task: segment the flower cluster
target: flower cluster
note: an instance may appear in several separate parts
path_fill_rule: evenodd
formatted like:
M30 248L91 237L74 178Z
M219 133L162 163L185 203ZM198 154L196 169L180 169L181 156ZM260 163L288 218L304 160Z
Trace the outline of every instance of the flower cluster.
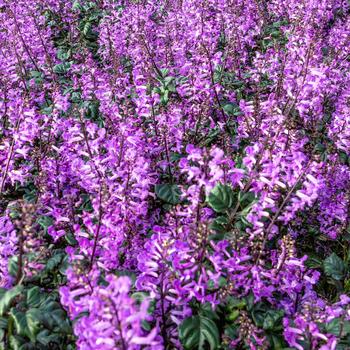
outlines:
M345 349L349 347L350 325L349 301L346 294L350 292L350 58L350 5L342 0L251 1L247 0L62 0L0 0L0 263L0 286L6 289L41 285L42 291L59 291L62 305L72 322L78 350L143 349L285 349ZM17 329L18 341L41 342L43 337ZM3 311L10 318L12 310Z

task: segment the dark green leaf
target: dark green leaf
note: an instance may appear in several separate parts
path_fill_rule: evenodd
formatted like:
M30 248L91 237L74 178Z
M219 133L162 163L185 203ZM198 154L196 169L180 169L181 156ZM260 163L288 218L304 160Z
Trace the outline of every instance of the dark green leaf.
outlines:
M254 193L252 192L242 192L240 191L238 195L238 199L242 208L244 208L248 206L254 202L256 198Z
M211 223L210 228L215 231L219 233L224 233L227 231L226 228L227 223L228 225L228 220L227 216L219 216Z
M17 296L21 294L23 287L21 286L16 286L8 290L1 296L0 303L0 316L3 316L7 311L10 307L12 302Z
M177 185L167 184L160 184L155 186L155 192L158 198L162 200L167 203L174 205L178 204L180 202L180 198L181 192L178 186Z
M57 74L63 74L67 73L70 68L71 64L67 62L63 62L63 63L58 64L53 67L53 71Z
M208 344L211 350L217 349L219 345L219 332L215 322L208 318L200 315L196 315L188 318L183 321L179 327L179 338L185 349L190 350L198 349L199 350L205 349L205 345Z
M235 104L231 103L228 103L223 106L224 113L225 112L227 115L232 116L236 116L241 114L241 112L239 106Z
M247 306L247 310L250 311L254 306L254 297L253 293L250 293L246 298L245 296L245 301Z
M45 329L44 329L37 334L36 341L45 346L47 346L52 342L57 342L58 338L58 336L57 335L50 332L49 330Z
M142 328L146 331L148 332L151 331L152 327L150 323L148 321L144 320L142 320Z
M90 31L92 27L92 26L91 22L86 22L83 29L83 33L85 36L88 35L88 34Z
M81 11L83 10L83 6L81 5L79 1L74 1L73 5L72 6L73 11Z
M221 213L225 212L234 205L234 193L231 187L230 186L219 183L209 194L207 197L207 201L210 206L217 212Z
M57 253L54 255L47 261L46 268L47 271L51 271L58 267L62 261L65 255L64 253Z
M346 336L350 334L350 322L342 319L340 318L335 318L325 325L325 331L328 333L336 335L338 337L340 337L340 331L342 331L341 337Z
M314 254L310 253L309 255L308 253L308 258L305 264L307 267L312 268L322 268L323 263L322 259L317 256Z
M41 292L39 287L33 287L26 291L27 295L27 304L31 307L39 307L39 304L40 306L42 300L41 297L43 295Z
M160 100L163 105L166 105L168 103L169 99L169 90L165 90L161 97L161 100Z
M34 342L35 341L35 337L38 332L40 328L40 320L41 314L39 310L40 309L34 308L27 310L25 317L26 317L27 326L30 336L31 340L32 338Z
M78 244L76 243L78 243L73 234L69 232L69 234L68 232L65 236L65 239L69 245L74 246Z
M57 58L62 61L68 60L70 56L71 53L70 50L66 51L59 49L57 52Z
M165 78L168 74L169 73L169 69L165 68L161 69L160 68L161 78Z
M238 330L238 326L236 324L232 324L232 325L225 327L225 335L232 339L232 340L237 338L239 334Z
M343 279L345 274L345 266L343 261L334 253L332 253L329 257L324 260L323 264L324 270L326 275L329 276L338 281Z
M26 320L25 313L14 308L12 308L10 312L11 317L13 318L15 327L18 334L22 336L30 336L30 334L29 329L28 329Z
M37 221L40 226L44 228L45 231L47 231L48 227L50 227L53 223L53 219L51 217L47 216L40 216Z
M340 320L339 318L335 318L330 321L330 322L325 325L325 331L328 333L335 334L333 335L339 336L340 330Z
M38 71L37 71L34 70L30 72L31 78L34 79L35 83L38 84L42 83L43 81L43 77L44 77L42 73Z
M214 321L217 320L219 320L219 316L217 314L212 308L211 304L210 303L206 303L202 305L201 305L199 313L200 313L200 316L208 318Z
M286 343L285 342L283 336L278 335L274 334L268 336L269 342L271 346L271 350L284 350L289 348L285 348Z
M242 299L235 298L230 296L230 297L227 298L227 304L230 309L244 309L247 305L247 304L246 300Z
M8 325L8 319L4 317L0 317L0 329L6 329Z
M16 350L20 350L20 347L25 343L25 339L19 336L13 336L11 335L9 339L10 347L10 349Z
M10 275L14 277L17 275L18 267L18 260L17 256L13 256L9 259L8 264L8 270Z
M263 329L268 330L275 330L279 328L282 324L282 319L284 315L284 312L281 310L268 310L264 315L263 325Z

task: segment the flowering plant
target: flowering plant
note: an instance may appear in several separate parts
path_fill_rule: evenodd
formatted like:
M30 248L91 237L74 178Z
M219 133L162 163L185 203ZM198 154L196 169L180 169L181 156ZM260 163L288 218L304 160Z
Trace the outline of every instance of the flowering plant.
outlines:
M77 349L88 350L253 349L344 350L350 348L350 44L350 4L340 0L161 0L0 0L0 349Z

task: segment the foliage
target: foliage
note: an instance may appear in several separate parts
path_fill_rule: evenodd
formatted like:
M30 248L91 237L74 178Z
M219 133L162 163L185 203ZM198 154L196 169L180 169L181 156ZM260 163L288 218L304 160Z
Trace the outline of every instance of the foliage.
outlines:
M275 1L223 0L129 0L62 0L0 0L0 349L168 350L172 349L341 350L350 349L350 117L349 3L339 0Z

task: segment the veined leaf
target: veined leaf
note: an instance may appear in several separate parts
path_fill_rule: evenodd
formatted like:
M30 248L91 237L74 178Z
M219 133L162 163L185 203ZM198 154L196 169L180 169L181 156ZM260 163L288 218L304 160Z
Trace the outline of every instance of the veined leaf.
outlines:
M155 192L158 198L162 200L167 203L174 205L178 204L180 201L180 197L181 193L179 188L177 185L167 184L160 184L155 186Z
M323 264L324 270L326 275L329 276L338 281L343 279L345 275L345 267L344 263L341 258L340 258L334 253L332 253L329 257L324 260Z
M11 306L11 302L19 295L21 294L23 287L19 285L20 286L16 286L8 290L1 296L0 303L0 316L3 316Z
M221 213L225 212L234 205L235 200L234 193L231 187L230 186L219 183L219 184L215 186L213 190L211 191L207 197L207 201L211 208L212 208L217 212Z
M196 349L200 350L205 349L205 345L209 345L211 350L217 349L219 345L219 332L215 322L207 317L201 315L197 315L188 318L182 322L182 323L179 327L179 337L183 345L186 350L192 350Z

